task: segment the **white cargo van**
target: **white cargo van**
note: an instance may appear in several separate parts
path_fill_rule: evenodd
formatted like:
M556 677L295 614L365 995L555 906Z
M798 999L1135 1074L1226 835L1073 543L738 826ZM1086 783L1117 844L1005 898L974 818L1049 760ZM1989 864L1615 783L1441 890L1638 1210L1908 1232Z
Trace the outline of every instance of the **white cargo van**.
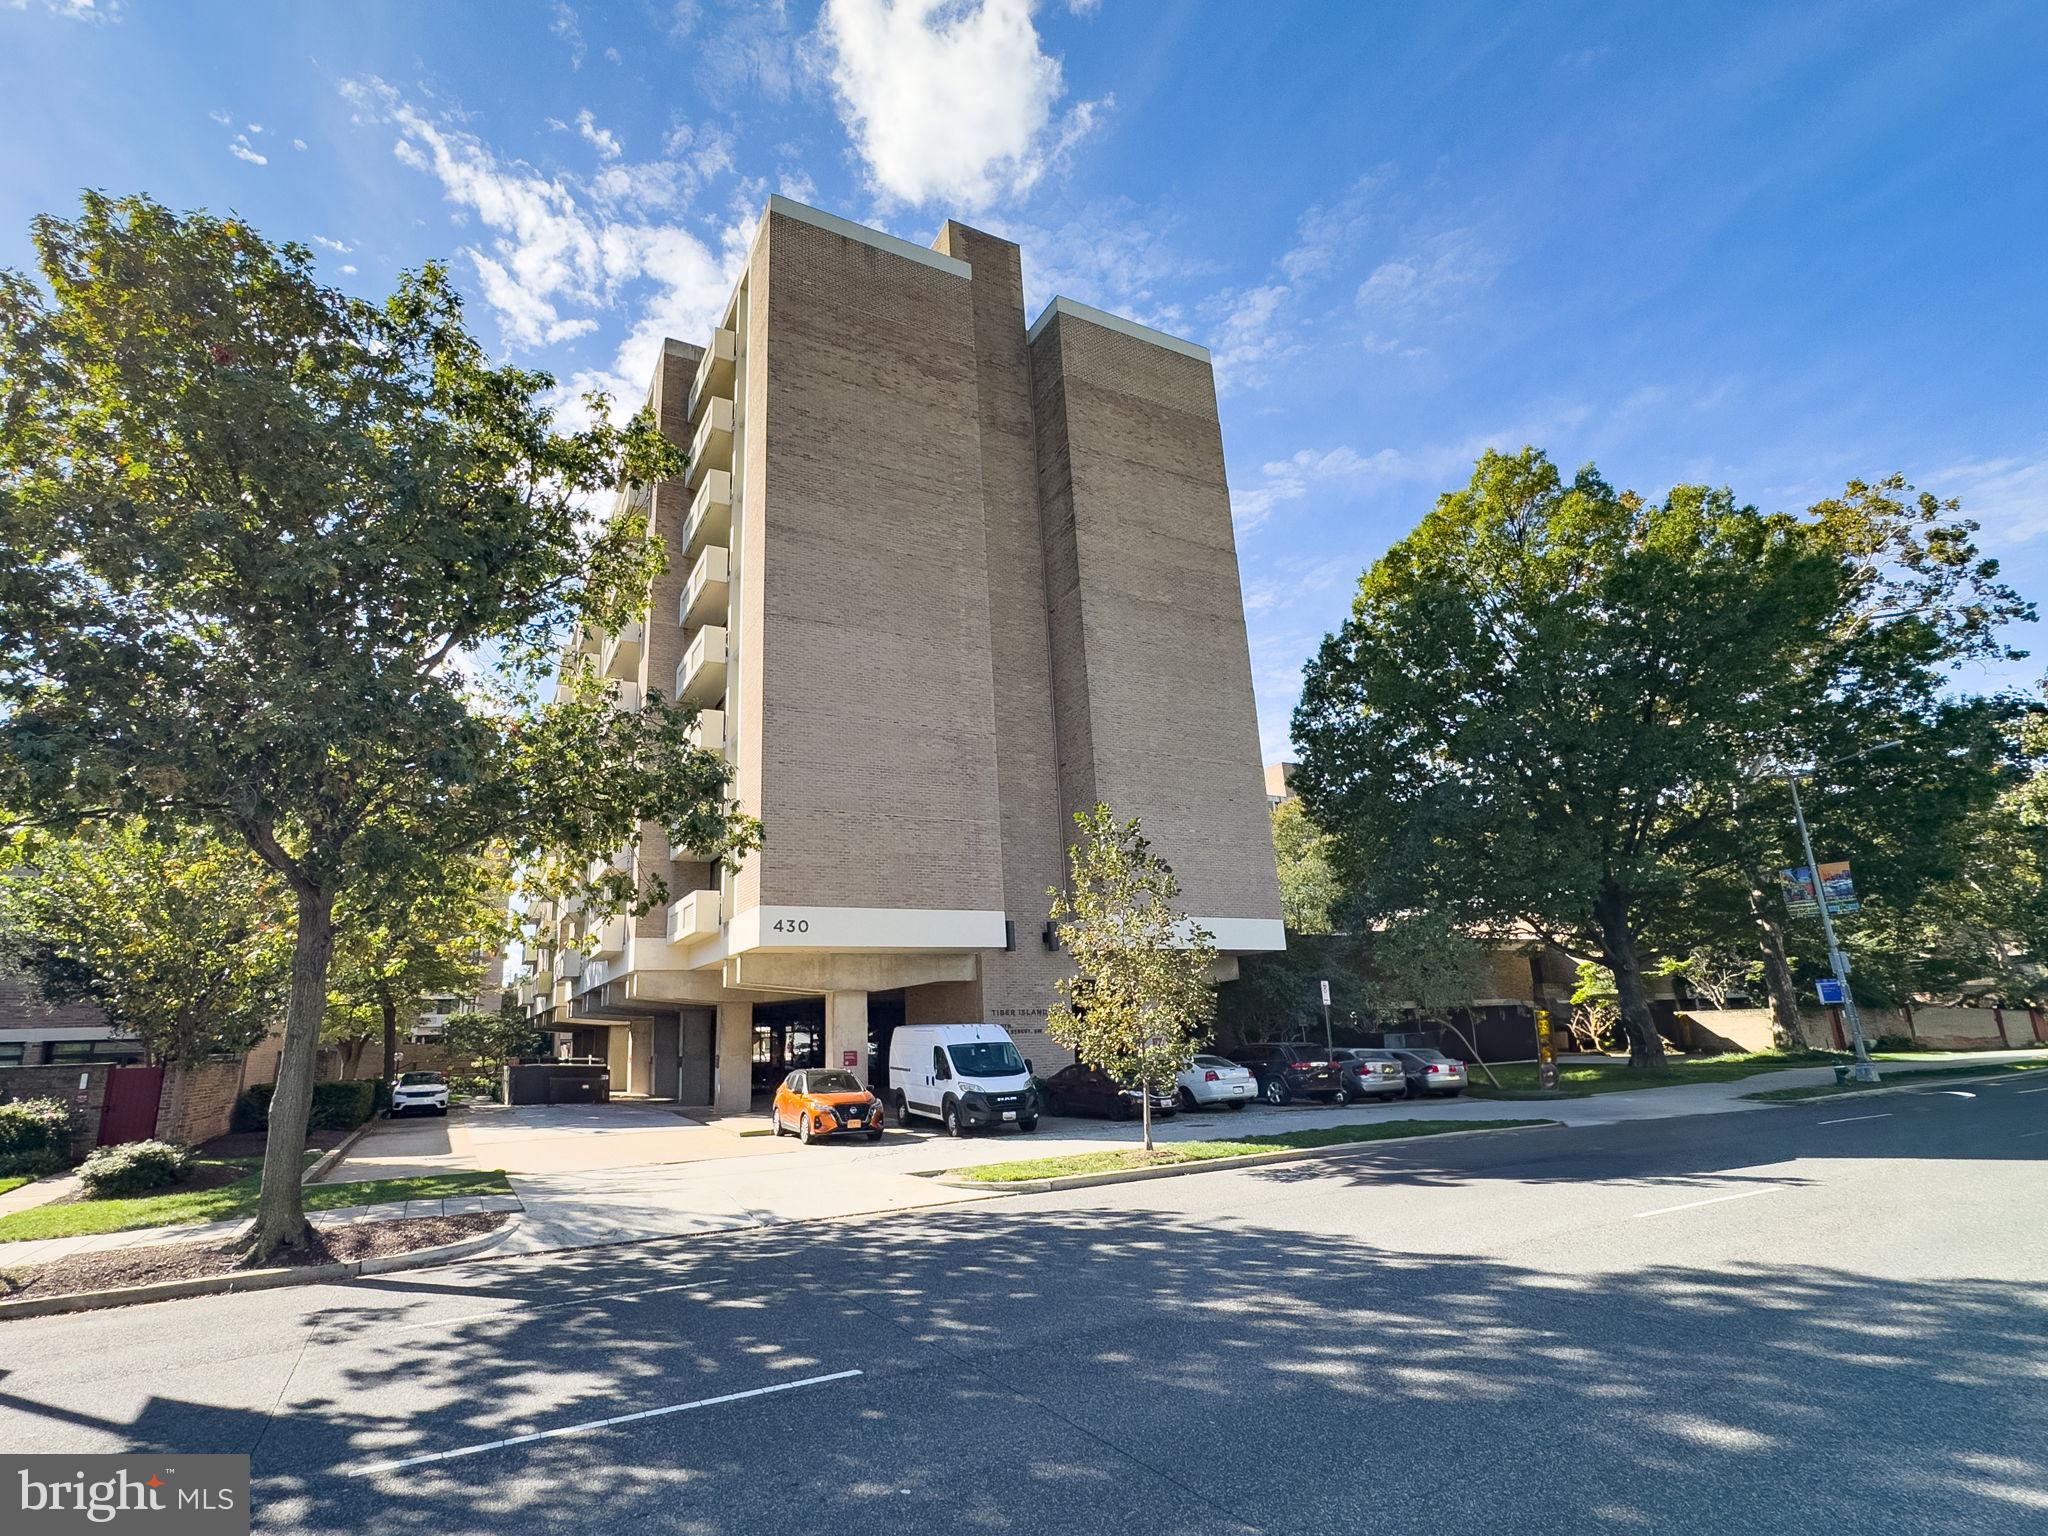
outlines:
M888 1065L889 1104L899 1124L915 1113L939 1120L949 1135L960 1136L973 1129L1014 1126L1024 1132L1036 1131L1040 1109L1029 1069L1006 1030L994 1024L899 1025L890 1038Z

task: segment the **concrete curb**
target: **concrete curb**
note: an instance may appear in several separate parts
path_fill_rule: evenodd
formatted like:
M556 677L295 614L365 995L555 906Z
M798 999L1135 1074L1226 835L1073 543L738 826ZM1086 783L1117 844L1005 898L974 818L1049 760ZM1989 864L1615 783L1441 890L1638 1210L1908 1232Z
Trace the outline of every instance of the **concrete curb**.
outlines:
M315 1183L338 1163L368 1131L374 1122L374 1118L358 1127L346 1137L344 1141L324 1154L308 1167L302 1175L302 1186Z
M507 1239L522 1219L516 1211L505 1224L486 1232L429 1248L328 1265L271 1268L62 1295L0 1300L0 1320L35 1317L215 1294L233 1293L335 1282L443 1264L479 1253Z
M1012 1181L967 1180L947 1174L938 1175L934 1181L948 1187L994 1193L1042 1193L1145 1181L1212 1171L1252 1167L1314 1159L1334 1160L1345 1155L1359 1155L1398 1143L1451 1140L1544 1128L1565 1128L1563 1121L1531 1120L1523 1124L1349 1143L1315 1148L1283 1148L1275 1151L1145 1168Z
M1837 1103L1870 1097L1940 1088L1951 1084L1992 1082L2025 1078L2030 1074L2016 1071L1973 1073L1967 1067L1932 1077L1840 1093L1823 1091L1834 1085L1816 1085L1811 1098L1762 1098L1754 1094L1741 1095L1743 1100L1768 1108L1805 1106L1824 1103ZM2048 1067L2037 1068L2048 1078Z

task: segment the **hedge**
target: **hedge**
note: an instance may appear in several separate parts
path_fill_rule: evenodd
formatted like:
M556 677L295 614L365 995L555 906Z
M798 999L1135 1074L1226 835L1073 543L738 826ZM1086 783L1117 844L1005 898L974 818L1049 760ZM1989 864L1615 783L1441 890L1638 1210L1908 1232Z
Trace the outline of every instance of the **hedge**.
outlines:
M382 1088L381 1079L362 1079L318 1083L313 1086L308 1130L351 1130L367 1122L375 1112ZM267 1131L270 1104L275 1088L271 1083L246 1088L234 1104L230 1129L239 1132Z
M79 1177L86 1195L98 1199L145 1195L170 1187L190 1172L194 1158L190 1150L183 1146L150 1139L97 1148L81 1166Z
M69 1166L74 1125L69 1107L59 1099L47 1098L0 1103L0 1175L40 1176L58 1172Z

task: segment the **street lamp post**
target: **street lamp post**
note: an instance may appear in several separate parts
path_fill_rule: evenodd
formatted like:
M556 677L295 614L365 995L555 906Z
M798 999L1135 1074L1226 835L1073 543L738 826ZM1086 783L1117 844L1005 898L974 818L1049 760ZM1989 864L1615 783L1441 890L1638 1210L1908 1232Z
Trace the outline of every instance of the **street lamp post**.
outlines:
M1881 1079L1869 1057L1859 1012L1849 985L1849 963L1838 942L1797 786L1799 773L1795 770L1786 773L1801 842L1819 909L1831 969L1842 991L1842 1006L1849 1023L1854 1062L1853 1075L1858 1082L1875 1083ZM1870 751L1880 750L1897 743L1886 743Z

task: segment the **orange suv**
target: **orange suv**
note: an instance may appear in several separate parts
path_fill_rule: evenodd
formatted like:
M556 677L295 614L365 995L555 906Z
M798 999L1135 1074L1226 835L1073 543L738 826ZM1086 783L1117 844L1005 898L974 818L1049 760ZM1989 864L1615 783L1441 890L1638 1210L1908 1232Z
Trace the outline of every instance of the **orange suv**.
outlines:
M835 1069L809 1069L790 1073L777 1090L770 1110L776 1136L793 1132L805 1143L840 1132L863 1132L871 1142L880 1140L885 1123L882 1102L867 1090L850 1071Z

